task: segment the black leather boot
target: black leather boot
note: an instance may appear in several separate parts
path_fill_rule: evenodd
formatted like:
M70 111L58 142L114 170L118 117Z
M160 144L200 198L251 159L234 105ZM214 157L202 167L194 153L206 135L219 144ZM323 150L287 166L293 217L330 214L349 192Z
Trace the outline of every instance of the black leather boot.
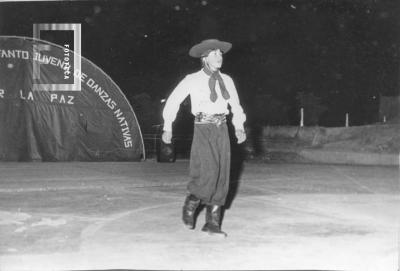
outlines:
M212 205L214 206L207 206L206 217L206 224L203 226L202 231L209 233L211 235L219 235L227 238L227 234L221 230L221 207L216 205Z
M195 225L195 217L196 211L200 203L200 199L197 198L193 195L188 195L185 200L184 206L183 207L182 218L184 225L190 229L194 229Z

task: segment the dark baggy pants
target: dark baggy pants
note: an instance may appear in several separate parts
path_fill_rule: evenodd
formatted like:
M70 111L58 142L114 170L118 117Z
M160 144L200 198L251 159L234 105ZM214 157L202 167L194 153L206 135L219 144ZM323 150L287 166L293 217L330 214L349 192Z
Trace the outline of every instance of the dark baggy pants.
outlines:
M210 205L215 205L224 206L229 188L230 161L231 157L230 143L227 124L223 123L219 125L212 123L196 123L194 129L194 135L191 149L190 166L190 176L191 180L188 184L188 192L201 200L203 204Z

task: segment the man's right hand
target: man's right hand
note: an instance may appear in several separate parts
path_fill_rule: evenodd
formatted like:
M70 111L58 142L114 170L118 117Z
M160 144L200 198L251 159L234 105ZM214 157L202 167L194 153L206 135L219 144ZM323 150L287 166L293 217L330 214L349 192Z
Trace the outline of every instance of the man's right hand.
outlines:
M163 131L162 137L162 141L167 144L171 144L172 140L172 132L170 131Z

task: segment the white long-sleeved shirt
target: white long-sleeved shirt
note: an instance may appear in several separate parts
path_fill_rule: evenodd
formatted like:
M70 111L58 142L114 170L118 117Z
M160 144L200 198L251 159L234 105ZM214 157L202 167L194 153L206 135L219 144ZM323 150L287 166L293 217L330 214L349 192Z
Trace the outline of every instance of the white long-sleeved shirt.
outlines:
M244 130L243 126L246 119L246 117L241 106L235 85L231 77L225 74L220 73L230 97L227 101L222 96L218 81L216 84L215 89L218 96L217 100L213 103L210 99L210 93L211 91L208 84L209 77L202 69L200 71L187 75L175 88L167 100L163 112L164 123L163 130L166 131L172 131L172 124L175 119L181 103L190 94L191 104L191 109L193 116L200 112L208 114L229 114L228 103L231 107L232 117L232 122L236 130Z

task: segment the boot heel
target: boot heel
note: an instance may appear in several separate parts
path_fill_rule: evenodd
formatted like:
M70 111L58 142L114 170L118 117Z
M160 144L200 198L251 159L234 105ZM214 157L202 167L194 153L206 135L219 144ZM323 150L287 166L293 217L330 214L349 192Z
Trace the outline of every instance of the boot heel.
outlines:
M191 230L195 228L195 219L196 211L198 207L200 204L200 199L197 199L194 195L190 195L186 197L184 205L182 209L182 220L184 224L187 228Z

